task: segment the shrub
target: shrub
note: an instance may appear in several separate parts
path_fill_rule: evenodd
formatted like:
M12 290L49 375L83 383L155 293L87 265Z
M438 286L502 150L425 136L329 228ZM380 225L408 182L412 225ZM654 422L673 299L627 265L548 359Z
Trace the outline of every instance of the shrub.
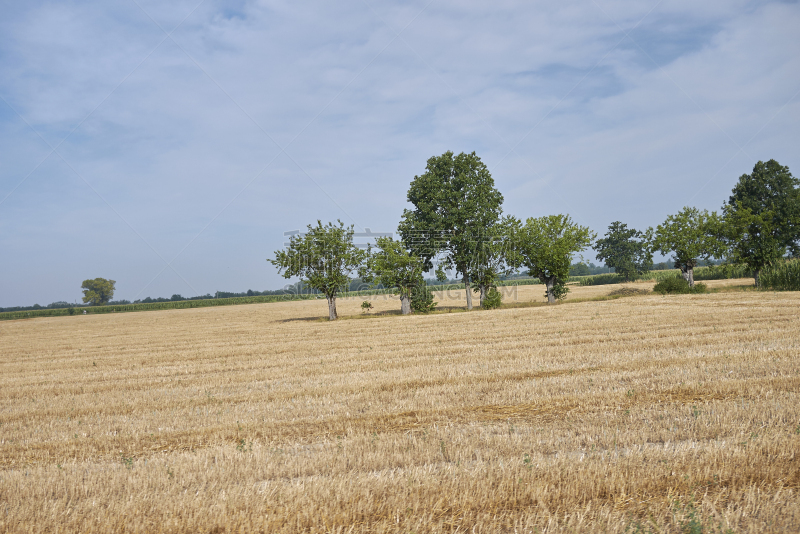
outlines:
M362 313L367 313L372 310L373 306L369 301L363 301L361 305Z
M418 313L428 313L434 310L437 304L434 300L434 297L432 292L427 285L423 283L416 286L415 288L411 293L410 305L413 312Z
M600 274L584 278L579 281L579 286L589 286L600 285L615 284L624 282L624 278L618 274L612 273L605 274Z
M502 295L495 287L491 287L488 291L484 299L482 306L485 309L495 309L499 307L502 303Z
M791 290L796 291L800 290L800 260L792 260L779 263L765 269L760 273L759 280L761 289L782 290Z
M696 283L694 288L690 287L688 282L680 276L676 277L667 278L659 282L654 286L653 291L662 295L671 294L707 293L707 285L700 283Z

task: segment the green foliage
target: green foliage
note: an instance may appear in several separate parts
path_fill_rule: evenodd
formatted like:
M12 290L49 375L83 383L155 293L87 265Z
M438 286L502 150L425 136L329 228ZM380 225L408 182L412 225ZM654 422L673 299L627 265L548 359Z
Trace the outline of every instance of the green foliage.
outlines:
M107 304L113 296L115 289L115 281L102 278L84 280L81 287L84 295L82 299L84 303L88 303L94 306L101 306Z
M421 257L425 271L432 270L434 257L440 257L442 261L438 274L443 274L443 268L454 268L462 277L466 285L470 285L476 260L482 241L486 239L487 229L492 229L500 216L503 197L494 187L494 182L487 167L475 153L454 155L449 151L441 156L431 158L427 161L426 172L420 176L415 176L409 188L407 199L414 206L414 210L404 210L398 230L403 242L413 255ZM467 291L468 306L471 301L471 293Z
M429 313L434 310L438 303L434 301L434 296L430 288L420 276L419 282L414 288L411 294L410 305L412 311L416 313Z
M390 237L378 237L376 241L377 251L369 255L366 262L359 271L360 276L365 282L383 286L388 289L396 289L402 297L409 297L413 289L422 277L423 271L423 263L421 259L408 252L402 242L394 240Z
M684 505L679 501L675 501L674 506L673 513L682 517L679 523L680 534L733 534L733 530L729 528L723 530L723 525L719 522L715 525L712 521L703 517L701 512L696 508L693 497L688 504Z
M362 313L367 313L371 311L373 307L372 303L368 301L363 301L361 305Z
M800 253L800 181L792 176L788 169L772 160L766 163L759 161L754 167L752 174L741 176L724 208L724 224L722 232L728 243L732 260L746 265L753 271L756 285L760 285L759 276L760 271L776 262L789 251L793 254Z
M755 216L769 211L774 225L773 237L794 256L800 255L800 180L792 176L788 167L782 166L773 159L765 163L760 161L755 165L751 174L741 175L725 207L748 210Z
M470 267L472 280L478 288L488 292L490 287L495 287L500 277L512 274L521 263L521 259L514 245L514 236L519 233L521 226L520 221L514 217L509 216L503 218L481 235L477 245L477 250Z
M739 278L745 278L753 275L746 265L730 264L708 266L696 267L693 271L693 278L695 281L702 280L713 280ZM577 280L580 286L588 286L614 284L623 283L624 279L619 275L612 273L583 277ZM671 270L663 270L661 271L649 271L642 274L639 278L643 280L653 280L660 281L669 278L675 278L675 271Z
M626 224L616 221L611 223L605 237L597 240L594 246L598 259L604 262L607 266L611 267L627 281L631 280L648 271L652 265L652 253L648 245L652 239L652 229L648 229L645 233L632 229L628 229Z
M673 276L660 281L654 286L653 291L662 295L671 294L707 293L707 286L702 283L696 283L693 287L682 277L673 275Z
M575 224L568 215L553 215L536 218L529 218L521 229L515 236L515 247L520 255L520 263L529 269L530 275L539 278L546 286L546 296L550 304L565 296L568 290L566 286L572 255L590 245L596 234L587 228Z
M800 291L800 260L790 260L777 263L763 270L760 275L760 288L772 290L781 290Z
M752 276L752 271L746 265L736 264L724 264L701 267L694 269L694 280L716 280L723 279L746 278Z
M299 295L286 294L278 295L210 299L202 300L190 300L174 302L170 301L145 303L138 303L123 305L109 305L94 307L83 307L76 311L80 313L98 314L149 311L196 308L246 304L281 302L285 301L308 300L320 298L316 295ZM69 308L55 308L26 311L0 312L0 320L12 320L41 317L52 317L69 315ZM384 289L359 293L380 294L385 293Z
M579 286L587 286L604 285L621 283L625 281L623 277L615 273L610 273L606 274L603 274L585 277L579 280Z
M589 276L592 274L589 266L584 263L580 262L570 266L569 273L571 277L585 276Z
M688 279L690 284L693 284L693 271L701 257L707 259L721 257L725 246L719 238L721 227L721 222L716 212L700 211L696 208L684 207L678 214L669 216L664 223L657 227L653 244L653 250L657 250L664 254L673 253L675 264Z
M499 308L502 303L502 294L498 291L496 287L491 287L487 292L484 300L481 306L485 309L494 309Z
M275 259L266 260L278 267L280 273L286 278L298 276L312 288L324 294L328 300L330 320L336 320L335 298L338 292L349 285L352 273L362 266L368 255L367 251L360 249L353 244L353 226L345 227L341 221L337 221L339 226L330 223L323 225L319 219L316 226L308 225L308 232L303 236L291 236L289 245L286 249L275 252Z
M132 457L125 457L124 454L120 454L122 462L126 468L127 469L132 469L134 465L134 458Z

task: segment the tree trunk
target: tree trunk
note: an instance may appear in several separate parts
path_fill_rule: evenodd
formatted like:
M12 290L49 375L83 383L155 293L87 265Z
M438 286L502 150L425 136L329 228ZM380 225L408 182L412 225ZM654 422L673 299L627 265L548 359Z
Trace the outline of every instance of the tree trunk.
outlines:
M400 295L401 307L401 312L404 316L411 313L410 299L410 295Z
M546 285L547 296L548 304L552 304L556 302L556 300L553 291L555 277L549 277L544 280Z
M753 272L755 287L758 288L760 287L760 269L755 269Z
M470 284L469 276L464 276L463 280L465 285L466 295L467 309L471 311L473 307L472 302L472 292Z
M326 297L328 302L329 310L329 320L332 321L337 319L336 303L336 299L335 295Z
M680 268L682 276L689 284L692 289L694 286L693 271L693 267L685 265L681 265Z
M483 285L480 285L480 306L483 307L487 292L487 286Z

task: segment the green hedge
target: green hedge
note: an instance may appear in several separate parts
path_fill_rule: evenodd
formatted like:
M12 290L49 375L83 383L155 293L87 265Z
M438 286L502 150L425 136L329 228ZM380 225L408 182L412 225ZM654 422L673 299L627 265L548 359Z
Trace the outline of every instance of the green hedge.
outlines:
M146 303L140 303L124 305L86 306L71 308L63 308L5 312L0 313L0 320L7 320L43 317L65 316L70 315L70 309L76 315L83 315L84 310L89 314L99 314L175 309L198 308L231 305L303 300L315 299L318 295L271 295L267 296L237 297L230 298Z
M759 276L760 288L766 290L785 290L796 291L800 290L800 260L792 260L779 263L762 271Z
M693 272L694 281L726 279L743 278L752 277L752 272L748 270L746 266L742 265L724 265L696 267ZM590 276L578 277L579 285L584 286L615 284L624 282L624 278L617 274L613 273ZM650 271L639 277L638 280L652 280L659 282L678 275L680 271L676 269L670 270Z

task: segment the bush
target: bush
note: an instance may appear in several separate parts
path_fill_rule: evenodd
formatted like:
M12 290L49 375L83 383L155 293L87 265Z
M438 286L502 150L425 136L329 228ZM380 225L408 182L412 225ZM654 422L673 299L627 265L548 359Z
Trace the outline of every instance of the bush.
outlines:
M592 286L599 285L616 284L624 282L624 278L618 274L612 273L600 274L584 278L579 281L579 286Z
M495 309L499 307L502 303L502 295L495 287L491 287L488 291L484 299L482 306L485 309Z
M665 279L659 282L654 286L653 291L662 295L673 294L707 293L707 285L700 283L696 283L694 288L690 287L688 282L680 276Z
M791 260L776 264L763 270L760 274L759 279L761 289L781 290L791 290L796 291L800 290L800 260Z
M428 313L434 310L437 304L434 300L433 293L425 283L418 284L411 294L410 306L413 312L418 313Z

